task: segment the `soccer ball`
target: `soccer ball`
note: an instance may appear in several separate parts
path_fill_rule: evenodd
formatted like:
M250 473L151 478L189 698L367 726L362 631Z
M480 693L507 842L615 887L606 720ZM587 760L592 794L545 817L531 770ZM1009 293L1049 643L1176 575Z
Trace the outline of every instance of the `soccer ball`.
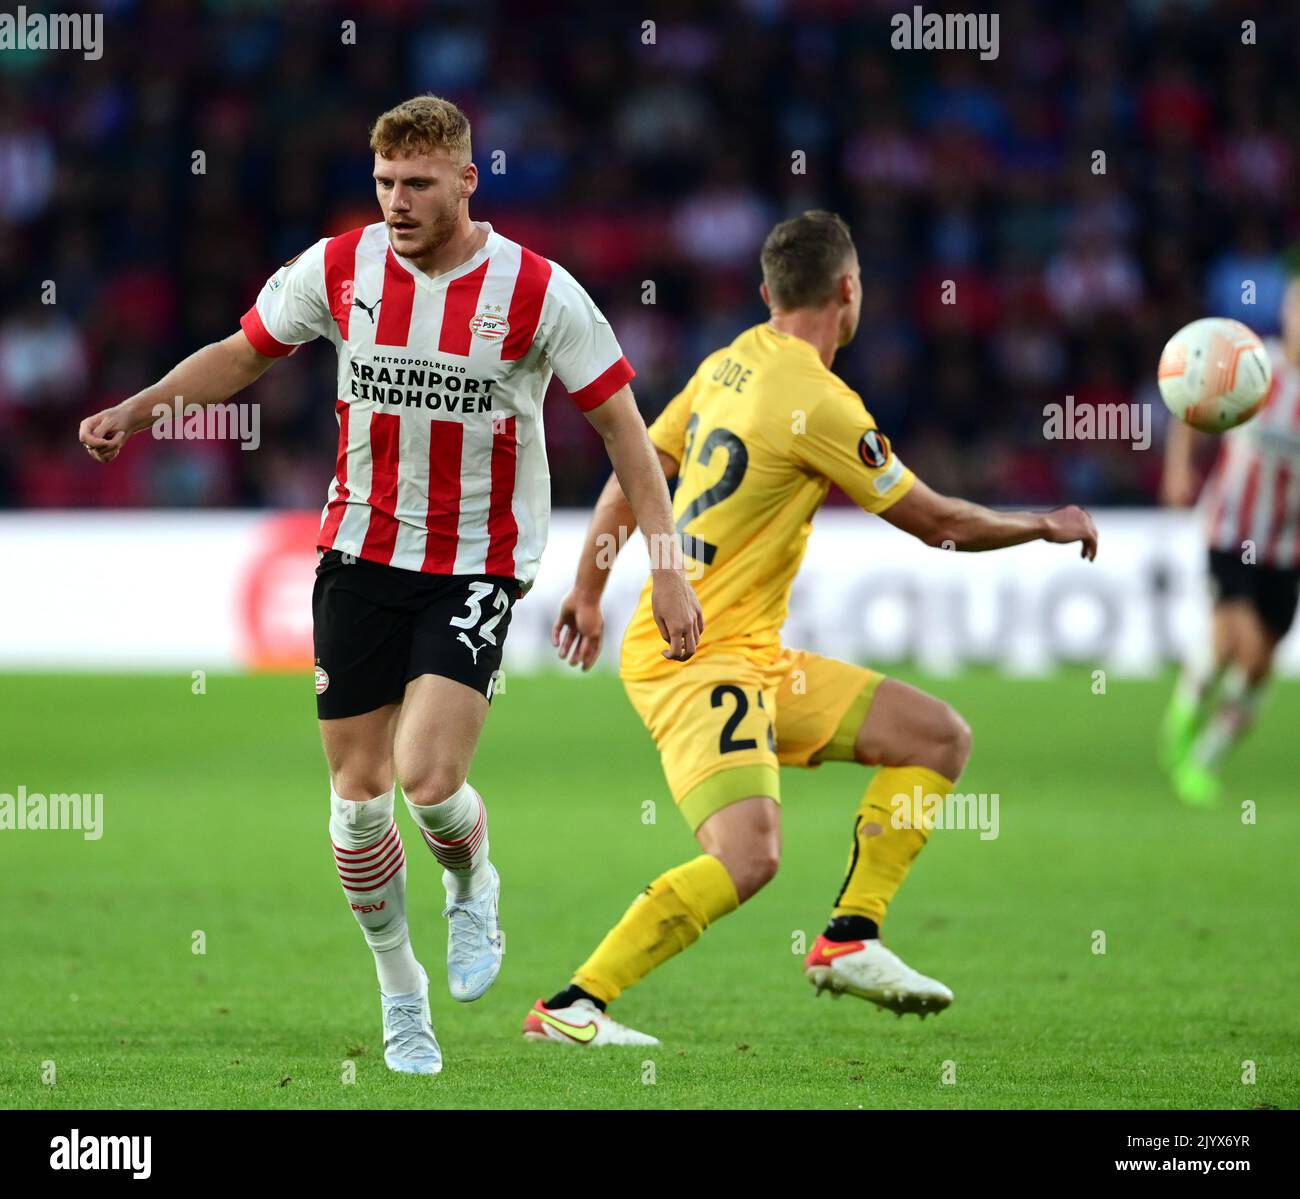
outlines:
M1258 336L1242 322L1224 318L1203 318L1186 325L1170 338L1161 355L1158 370L1158 385L1164 403L1174 415L1199 431L1219 433L1246 422L1258 412L1268 394L1272 375L1271 361Z

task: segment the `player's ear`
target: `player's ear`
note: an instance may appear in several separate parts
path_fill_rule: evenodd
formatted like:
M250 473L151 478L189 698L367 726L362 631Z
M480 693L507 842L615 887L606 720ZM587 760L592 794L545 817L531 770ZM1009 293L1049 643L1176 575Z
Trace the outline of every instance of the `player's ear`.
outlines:
M478 178L477 168L473 162L469 162L460 170L460 178L462 186L462 199L468 200L475 192L477 188Z
M770 294L766 282L762 281L759 289L761 298L766 306L770 309L771 303Z

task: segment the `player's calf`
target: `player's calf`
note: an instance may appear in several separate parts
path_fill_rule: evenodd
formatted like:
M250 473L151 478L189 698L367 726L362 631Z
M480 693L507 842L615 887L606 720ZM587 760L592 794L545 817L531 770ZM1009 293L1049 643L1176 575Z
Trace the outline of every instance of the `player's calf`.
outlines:
M489 859L488 814L482 798L466 778L489 704L485 694L456 679L429 672L408 682L395 737L393 757L409 810L430 852L442 867L446 901L443 913L448 920L447 979L451 995L462 1002L477 999L491 986L501 968L503 941L498 916L500 878Z
M447 984L453 997L466 1003L482 996L493 983L502 965L503 939L498 916L500 877L488 858L488 827L486 807L477 791L464 781L453 794L437 803L419 803L408 795L408 806L432 855L444 867L443 879L447 900L443 913L448 922Z
M405 855L394 817L394 794L392 790L363 802L344 799L332 785L329 830L335 861L344 895L374 955L381 995L385 1061L392 1071L432 1075L442 1069L442 1055L433 1031L427 995L427 976L412 953L405 911Z
M831 918L806 959L804 972L819 992L852 993L899 1013L911 1011L925 1014L950 1004L952 993L942 984L911 969L880 942L880 927L891 903L929 837L930 827L923 815L928 798L950 794L971 752L971 731L962 717L948 704L894 679L880 682L854 742L854 760L880 768L869 783L854 819L853 840L844 878L833 903Z
M373 953L380 987L386 995L417 991L421 970L411 950L405 907L406 866L403 846L394 818L394 795L391 789L374 798L358 802L342 798L332 786L329 830L336 866L345 897Z
M539 1001L525 1022L524 1033L535 1039L555 1039L566 1032L536 1013L540 1008L565 1021L564 1012L582 1005L575 1017L580 1025L586 1025L588 1008L601 1012L629 987L697 940L706 928L738 907L739 897L731 876L718 857L705 853L660 875L635 899L621 919L574 974L571 983L546 1001ZM625 1031L635 1038L643 1036L594 1018L592 1037L601 1034L595 1043L646 1043L621 1039ZM539 1027L538 1019L549 1028Z

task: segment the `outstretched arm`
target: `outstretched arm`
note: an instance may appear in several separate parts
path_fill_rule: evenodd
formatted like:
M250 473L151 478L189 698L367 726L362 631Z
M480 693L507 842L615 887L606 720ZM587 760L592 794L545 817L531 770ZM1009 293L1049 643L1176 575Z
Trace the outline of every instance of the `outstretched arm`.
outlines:
M652 446L629 387L625 387L586 415L604 439L614 471L597 502L584 544L573 589L564 600L551 637L569 663L589 669L599 654L604 627L599 604L608 574L623 543L639 525L647 538L651 565L653 609L657 625L668 646L663 657L683 661L693 655L704 625L699 603L684 575L680 543L673 520L666 479L676 474L677 461Z
M1196 432L1181 421L1170 421L1166 439L1160 491L1162 503L1174 507L1185 507L1195 501L1197 490L1197 480L1194 459Z
M130 436L149 427L158 419L160 406L174 410L178 404L211 404L223 402L259 378L276 359L257 353L242 330L221 341L209 344L183 360L159 381L116 405L90 416L80 423L79 438L94 458L102 462L112 461Z
M985 551L1040 540L1057 543L1082 542L1081 556L1093 561L1097 551L1097 532L1089 513L1076 506L1069 506L1042 513L996 511L962 499L940 495L918 479L908 492L892 506L880 513L883 519L932 546L967 551Z

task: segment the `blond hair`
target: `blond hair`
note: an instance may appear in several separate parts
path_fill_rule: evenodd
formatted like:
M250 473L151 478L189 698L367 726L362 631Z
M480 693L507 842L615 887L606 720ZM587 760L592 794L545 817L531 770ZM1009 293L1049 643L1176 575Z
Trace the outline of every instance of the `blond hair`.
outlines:
M431 94L425 94L406 100L381 115L371 128L370 147L375 153L387 159L430 153L439 148L445 148L452 161L460 165L468 163L471 157L470 123L464 113L452 102Z

